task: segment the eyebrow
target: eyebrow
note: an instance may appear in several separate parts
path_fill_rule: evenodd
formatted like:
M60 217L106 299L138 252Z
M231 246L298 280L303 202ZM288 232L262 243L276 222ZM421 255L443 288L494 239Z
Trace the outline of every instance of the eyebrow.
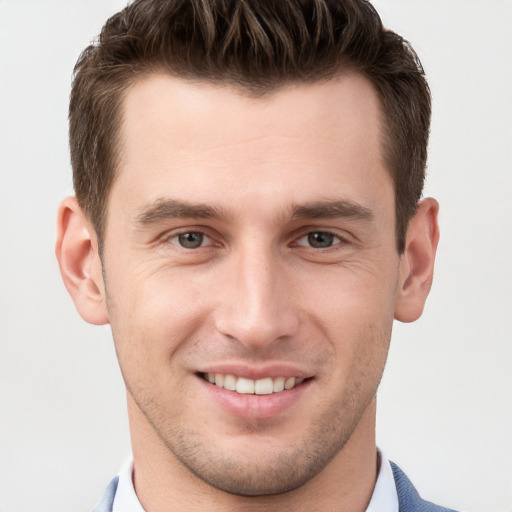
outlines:
M136 218L136 223L141 226L145 226L157 223L164 220L172 218L190 218L213 219L226 219L230 216L223 210L206 204L198 203L192 203L171 199L158 199L151 204L141 208Z
M215 219L228 220L233 217L223 209L202 203L193 203L172 199L158 199L151 204L141 208L136 217L136 223L142 227L160 222L167 219L180 218ZM347 200L328 200L295 205L291 209L291 220L345 218L358 221L371 221L374 217L372 211L363 205Z
M305 219L324 219L345 218L358 221L370 222L375 217L370 209L360 204L347 200L338 200L328 201L330 200L303 204L294 206L292 210L292 219L296 220Z

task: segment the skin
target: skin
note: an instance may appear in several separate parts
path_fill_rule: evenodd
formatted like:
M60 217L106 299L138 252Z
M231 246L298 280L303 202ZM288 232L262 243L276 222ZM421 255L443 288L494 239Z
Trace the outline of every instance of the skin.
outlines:
M227 87L189 83L157 74L137 81L125 97L120 168L110 196L102 262L99 257L95 232L73 197L64 201L60 208L57 252L63 277L81 315L90 323L110 323L127 392L137 494L146 511L191 510L272 510L276 509L364 511L371 497L376 476L375 395L385 365L394 317L407 322L419 317L429 291L438 236L436 201L423 200L409 226L405 254L396 253L393 185L382 159L379 101L372 85L360 75L348 74L324 83L288 86L260 98L249 98ZM266 398L247 397L245 413L230 410L200 374L211 371L275 377L285 372L308 378L285 407L274 407L276 394ZM198 247L183 248L184 233L201 242ZM320 236L324 246L311 246Z

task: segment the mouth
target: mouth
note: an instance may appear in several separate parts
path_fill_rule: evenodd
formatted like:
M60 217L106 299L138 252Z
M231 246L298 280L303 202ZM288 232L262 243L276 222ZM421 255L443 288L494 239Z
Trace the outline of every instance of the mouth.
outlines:
M237 418L246 421L254 421L267 420L280 417L288 411L302 407L308 407L308 403L301 398L310 390L315 388L312 385L316 377L310 374L305 374L302 369L295 369L288 365L269 365L265 368L256 368L243 365L230 364L221 365L217 368L205 368L196 373L197 378L203 385L208 397L205 407L213 406L212 412L217 411L216 406L221 407L223 421L231 421L227 418Z
M211 373L201 373L200 376L209 383L226 390L235 392L239 394L250 395L270 395L291 390L299 386L309 379L297 377L278 377L274 378L268 377L255 380L248 378L235 376L231 374Z

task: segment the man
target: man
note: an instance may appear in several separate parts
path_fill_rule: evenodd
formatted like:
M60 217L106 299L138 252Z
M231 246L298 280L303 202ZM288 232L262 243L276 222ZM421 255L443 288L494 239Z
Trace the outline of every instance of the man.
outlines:
M110 323L127 394L134 462L110 483L95 511L248 510L438 511L443 509L422 500L402 472L377 451L375 443L376 392L386 361L393 319L410 323L420 316L431 285L438 235L436 200L421 200L430 117L430 95L417 56L399 36L384 29L368 1L219 1L137 0L107 22L97 43L86 49L77 63L70 106L70 141L76 198L67 198L60 207L57 254L65 283L83 319L94 324Z

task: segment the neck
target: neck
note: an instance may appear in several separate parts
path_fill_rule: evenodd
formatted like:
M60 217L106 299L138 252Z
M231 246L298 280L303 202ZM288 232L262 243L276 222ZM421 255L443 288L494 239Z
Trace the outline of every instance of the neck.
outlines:
M128 405L134 462L134 484L137 496L146 512L171 512L184 510L195 512L211 509L221 512L271 512L284 509L299 512L315 510L342 510L346 512L364 512L372 496L377 474L377 460L375 440L375 425L376 405L375 398L365 411L349 441L327 466L311 480L297 489L279 495L263 496L241 496L230 494L214 488L197 477L174 456L162 442L146 419L129 396Z

